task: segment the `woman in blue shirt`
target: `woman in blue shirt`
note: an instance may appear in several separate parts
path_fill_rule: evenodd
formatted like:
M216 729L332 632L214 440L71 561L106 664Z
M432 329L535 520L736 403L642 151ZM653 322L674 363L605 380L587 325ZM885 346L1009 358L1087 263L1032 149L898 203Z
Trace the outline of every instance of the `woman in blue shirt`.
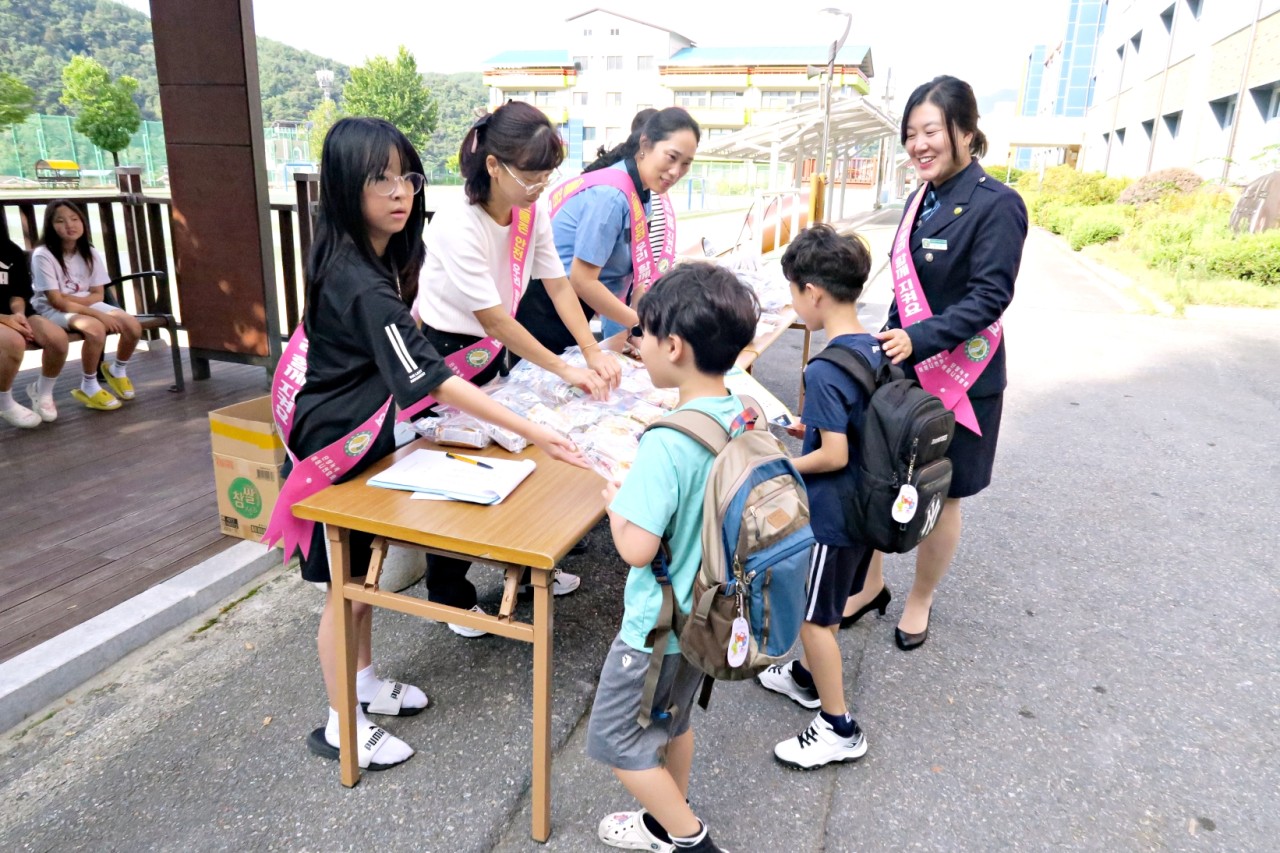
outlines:
M598 313L603 317L602 330L606 337L639 322L636 313L630 306L635 275L633 260L631 198L615 186L598 184L581 190L564 202L552 219L556 248L588 318ZM684 109L673 107L659 111L623 143L608 152L601 149L598 158L583 173L612 168L629 178L647 217L651 212L649 193L666 193L690 170L700 138L699 125ZM560 320L541 282L533 281L519 308L517 319L546 347L557 354L576 342Z

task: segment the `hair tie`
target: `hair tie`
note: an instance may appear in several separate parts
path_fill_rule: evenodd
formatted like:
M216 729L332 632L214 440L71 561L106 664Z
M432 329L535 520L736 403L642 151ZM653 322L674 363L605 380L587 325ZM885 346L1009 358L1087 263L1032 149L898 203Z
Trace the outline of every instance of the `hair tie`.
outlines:
M472 136L471 153L475 153L478 146L478 139L482 128L486 126L491 116L489 112L482 112L473 123L471 127Z

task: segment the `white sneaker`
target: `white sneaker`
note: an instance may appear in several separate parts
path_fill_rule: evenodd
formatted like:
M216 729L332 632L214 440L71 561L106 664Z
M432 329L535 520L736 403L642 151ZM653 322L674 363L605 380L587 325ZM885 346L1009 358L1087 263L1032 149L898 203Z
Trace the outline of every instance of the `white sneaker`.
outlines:
M553 572L553 582L551 586L553 595L558 597L570 594L580 587L581 577L555 568ZM521 598L531 598L533 594L533 584L523 584L518 593Z
M819 713L804 731L797 736L777 744L774 751L775 757L782 763L802 769L811 769L835 762L853 762L865 755L868 747L865 737L855 722L853 736L849 738L840 737Z
M52 398L41 398L38 392L38 383L32 383L27 390L28 395L32 403L32 408L39 416L43 422L52 422L56 420L57 416L57 411L56 406Z
M818 709L822 704L815 688L803 688L795 681L792 675L792 662L788 662L769 666L757 676L757 681L767 689L786 696L805 708L811 710Z
M598 825L598 838L607 845L624 849L653 851L653 853L672 853L675 849L672 843L661 841L648 830L643 821L644 810L614 813L603 818Z
M482 629L472 628L453 623L447 623L450 630L461 637L468 638L476 638L484 636L489 633ZM479 605L475 605L470 610L477 613L484 614L484 612Z
M38 426L43 422L39 414L15 402L11 408L0 411L0 418L15 427L29 430Z

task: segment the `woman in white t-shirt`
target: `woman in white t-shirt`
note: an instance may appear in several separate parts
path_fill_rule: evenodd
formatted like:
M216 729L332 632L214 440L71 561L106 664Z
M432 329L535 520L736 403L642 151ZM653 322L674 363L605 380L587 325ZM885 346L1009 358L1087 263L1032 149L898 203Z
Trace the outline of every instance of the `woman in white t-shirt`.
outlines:
M119 408L122 400L132 400L135 396L133 386L127 375L127 364L142 334L140 324L134 316L104 300L104 287L111 279L101 252L92 247L87 218L77 204L68 200L54 200L46 206L40 244L32 253L33 307L39 314L64 329L78 331L83 337L81 386L70 394L90 409L107 411ZM118 332L119 339L113 364L108 365L102 360L106 336ZM110 390L102 388L98 381L99 369Z
M545 114L527 103L511 101L477 120L461 142L459 165L465 180L465 196L437 211L427 230L427 253L420 279L417 306L428 341L445 357L489 337L504 348L470 379L480 386L508 368L513 356L529 360L602 400L621 378L619 362L601 351L557 253L546 205L534 205L564 158L563 142ZM584 354L589 368L572 367L557 353L550 351L515 319L516 290L526 291L532 278L542 280L560 318ZM467 561L431 556L427 584L429 599L454 606L476 608L474 586L466 579ZM552 589L560 595L578 586L577 577L560 572ZM531 206L534 216L523 224L528 238L516 230ZM477 636L482 632L451 625L462 636Z

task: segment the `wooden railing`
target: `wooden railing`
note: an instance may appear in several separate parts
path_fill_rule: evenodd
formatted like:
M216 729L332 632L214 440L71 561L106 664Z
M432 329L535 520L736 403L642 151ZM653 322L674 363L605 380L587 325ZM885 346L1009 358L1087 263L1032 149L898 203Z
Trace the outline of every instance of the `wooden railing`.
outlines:
M133 283L132 305L138 312L155 311L175 314L182 329L181 304L178 294L180 283L171 272L175 267L172 238L173 230L171 201L166 197L145 195L142 191L140 170L134 166L119 169L120 191L116 193L88 192L49 192L30 197L0 192L0 232L30 250L39 244L39 234L47 203L66 196L85 210L94 244L103 253L111 277L152 269L165 271L167 283L157 291L152 280ZM274 246L278 316L268 319L268 332L284 340L299 321L303 302L302 273L313 238L315 206L318 195L318 175L298 174L294 176L294 202L272 204ZM192 366L197 379L207 375L207 364Z

